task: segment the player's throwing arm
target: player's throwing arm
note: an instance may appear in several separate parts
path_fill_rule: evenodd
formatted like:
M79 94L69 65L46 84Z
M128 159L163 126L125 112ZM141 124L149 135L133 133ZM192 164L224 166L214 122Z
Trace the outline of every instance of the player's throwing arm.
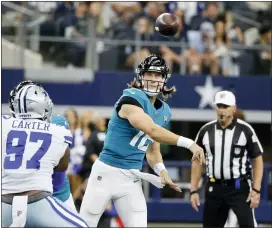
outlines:
M189 149L193 154L192 160L199 160L200 164L205 163L205 158L204 153L202 148L197 145L194 141L188 138L175 134L172 132L155 124L151 117L146 114L142 109L136 106L130 105L122 105L122 109L118 112L120 117L128 119L131 125L140 130L144 132L152 139L157 142L171 145L175 145L179 147L183 147Z

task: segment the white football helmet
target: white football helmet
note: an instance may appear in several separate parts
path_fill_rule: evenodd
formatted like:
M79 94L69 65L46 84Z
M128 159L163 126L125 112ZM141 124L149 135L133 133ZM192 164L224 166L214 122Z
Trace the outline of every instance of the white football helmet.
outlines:
M23 86L16 94L13 102L14 114L16 118L29 119L43 119L41 120L49 121L52 113L53 104L47 92L41 87L34 84Z

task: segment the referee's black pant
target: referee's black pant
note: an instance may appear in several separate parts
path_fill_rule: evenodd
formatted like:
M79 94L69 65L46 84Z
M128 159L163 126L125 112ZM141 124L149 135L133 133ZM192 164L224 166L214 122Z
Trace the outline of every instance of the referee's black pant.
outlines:
M204 205L203 222L203 228L220 227L224 227L225 223L227 219L229 210L232 209L236 215L239 223L239 227L253 227L257 226L253 209L250 208L250 202L246 202L248 195L250 191L249 183L245 180L241 180L239 187L235 187L235 183L233 180L223 181L217 180L214 182L209 182L206 187L205 201Z

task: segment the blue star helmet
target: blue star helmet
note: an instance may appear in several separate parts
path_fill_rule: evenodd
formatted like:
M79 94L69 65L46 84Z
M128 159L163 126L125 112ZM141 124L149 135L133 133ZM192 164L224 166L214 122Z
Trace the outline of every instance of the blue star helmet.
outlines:
M166 85L168 80L171 76L170 72L169 74L169 69L167 65L165 60L161 57L157 55L153 54L152 54L148 56L137 66L136 71L136 79L132 86L130 87L135 87L144 91L147 95L152 96L156 96L160 94L162 94L164 98L168 99L167 98L171 93L176 91L175 87L171 87L169 90ZM159 82L156 91L148 89L148 82L152 80L145 80L144 77L144 73L146 72L156 72L161 73L164 81L163 80L163 85L160 90L159 86ZM144 86L144 81L147 81L146 86Z

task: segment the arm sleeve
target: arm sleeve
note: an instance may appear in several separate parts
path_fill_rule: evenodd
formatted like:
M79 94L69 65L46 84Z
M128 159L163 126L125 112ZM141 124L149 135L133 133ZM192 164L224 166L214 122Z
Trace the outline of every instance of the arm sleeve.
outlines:
M129 96L123 96L119 101L116 107L117 114L119 112L123 104L127 104L134 105L143 109L142 105L134 98Z
M198 133L195 139L195 143L201 147L203 147L203 137L204 133L203 128L201 128Z
M71 146L73 142L73 138L72 134L70 130L64 129L64 143L66 143L70 146L69 147Z
M249 133L250 131L247 141L248 139L247 147L250 158L253 159L263 154L263 149L261 143L260 143L258 138L255 132L251 126L249 129L250 130Z
M64 140L67 144L71 145L69 144L72 144L72 137L68 136L64 136Z

